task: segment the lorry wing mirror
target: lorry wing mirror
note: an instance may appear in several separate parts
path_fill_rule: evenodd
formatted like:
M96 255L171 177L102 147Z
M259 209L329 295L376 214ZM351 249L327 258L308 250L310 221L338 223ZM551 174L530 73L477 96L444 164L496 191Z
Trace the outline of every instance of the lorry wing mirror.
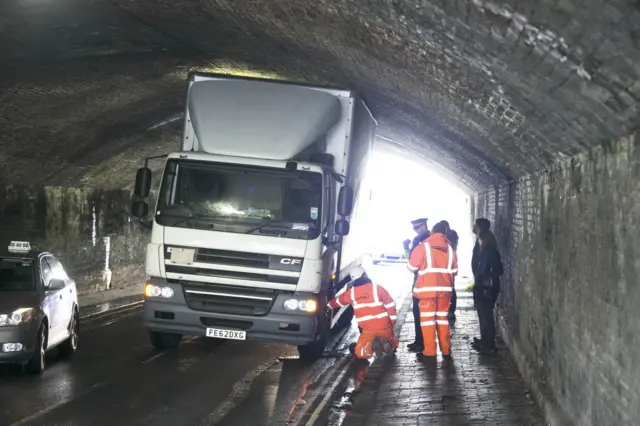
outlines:
M141 198L146 198L150 195L151 181L151 171L148 167L144 167L137 170L135 184L134 194Z
M339 215L343 216L347 216L351 215L353 209L354 197L354 193L353 189L349 186L346 185L341 187L338 198L337 209Z
M139 200L133 203L131 208L131 212L134 217L141 218L146 217L148 213L149 209L149 205L145 201Z
M345 236L349 234L350 230L350 223L345 219L339 219L335 224L335 233L340 236Z

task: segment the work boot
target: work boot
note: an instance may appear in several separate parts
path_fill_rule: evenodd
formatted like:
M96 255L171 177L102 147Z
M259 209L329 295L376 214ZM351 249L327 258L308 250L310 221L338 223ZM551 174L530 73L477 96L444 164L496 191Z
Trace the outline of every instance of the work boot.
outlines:
M384 354L390 356L395 354L396 350L393 344L387 339L382 339L382 349Z
M386 339L379 337L375 337L371 344L372 351L375 353L376 357L380 357L386 354L391 355L393 352L393 345Z
M348 348L350 354L354 355L355 353L356 342L354 342L350 344Z

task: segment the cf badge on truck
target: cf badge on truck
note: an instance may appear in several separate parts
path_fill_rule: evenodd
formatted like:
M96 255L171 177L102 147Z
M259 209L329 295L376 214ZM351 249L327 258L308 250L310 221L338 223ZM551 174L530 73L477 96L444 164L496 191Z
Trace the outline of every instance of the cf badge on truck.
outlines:
M280 263L288 265L294 265L302 263L300 259L282 258L280 261Z
M274 256L269 257L269 268L272 269L288 271L295 272L300 272L302 268L303 260L302 258L298 258L283 256Z

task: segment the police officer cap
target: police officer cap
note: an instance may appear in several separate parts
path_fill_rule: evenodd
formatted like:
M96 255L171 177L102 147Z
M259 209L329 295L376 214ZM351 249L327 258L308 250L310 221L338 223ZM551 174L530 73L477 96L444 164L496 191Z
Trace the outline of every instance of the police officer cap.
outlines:
M418 218L420 219L416 219L410 222L414 226L426 224L428 220L428 218Z

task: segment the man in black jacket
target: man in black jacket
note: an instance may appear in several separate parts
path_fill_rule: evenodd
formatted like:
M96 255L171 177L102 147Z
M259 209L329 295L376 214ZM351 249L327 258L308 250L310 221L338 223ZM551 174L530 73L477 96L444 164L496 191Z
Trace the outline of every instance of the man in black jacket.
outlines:
M479 233L483 231L490 231L491 222L485 218L478 218L475 222L473 229L473 233L478 237ZM479 254L480 248L479 243L477 238L473 249L472 260L472 271L474 278L478 275L479 261Z
M421 352L424 348L422 331L420 322L419 299L413 297L412 310L414 319L415 333L415 341L407 346L409 350L415 352ZM409 258L412 251L421 243L428 238L431 234L428 228L427 222L428 218L421 218L412 221L411 223L416 234L412 242L408 258ZM415 284L418 275L415 271L413 284Z
M448 221L443 220L439 222L444 225L446 229L446 236L450 243L454 251L457 251L459 237L456 231L451 229ZM455 312L457 304L457 294L454 287L452 290L452 294L451 301L448 314L448 319L450 323L456 321Z

